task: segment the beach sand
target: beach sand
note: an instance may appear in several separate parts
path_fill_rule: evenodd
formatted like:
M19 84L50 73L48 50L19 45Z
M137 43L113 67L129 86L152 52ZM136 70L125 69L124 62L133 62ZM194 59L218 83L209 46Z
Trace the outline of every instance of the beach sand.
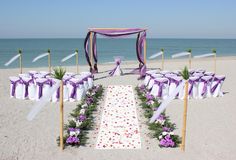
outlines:
M156 139L151 138L145 122L147 121L142 115L142 111L137 100L137 109L141 135L141 140L142 148L134 150L99 150L95 149L97 135L101 117L102 107L104 103L102 101L96 113L96 121L95 128L89 134L89 144L84 147L67 147L62 152L57 145L56 140L59 134L59 107L58 103L48 103L32 122L26 121L26 117L35 102L28 100L18 100L13 98L9 98L9 89L10 83L8 77L18 75L19 69L0 69L0 153L0 160L28 160L32 159L39 160L55 159L60 160L64 159L77 160L129 160L133 159L136 160L143 159L147 160L182 159L223 160L236 160L236 106L236 74L235 70L236 62L236 57L217 58L217 69L216 73L219 75L226 75L226 79L222 89L226 94L222 97L199 100L189 99L187 123L186 148L185 153L178 148L160 148ZM114 64L104 64L98 66L101 73L95 76L96 79L95 84L101 84L105 86L112 85L131 85L134 87L142 82L137 80L138 75L127 75L116 77L101 78L108 75L108 70L113 68ZM166 111L172 122L176 123L177 127L176 133L181 136L183 105L183 100L174 100L169 105ZM165 60L165 70L176 70L181 69L189 63L187 59L179 60ZM201 68L209 71L213 71L214 62L210 59L199 60L192 60L192 68ZM75 107L77 103L66 102L64 105L65 115L65 123L69 117L69 114ZM138 62L126 62L121 64L121 68L133 68L138 66ZM151 68L161 67L160 59L159 61L148 61L147 66ZM24 73L30 70L47 70L47 68L23 68ZM80 66L80 71L87 71L89 66ZM68 72L76 71L75 67L66 67ZM122 70L127 74L128 70Z

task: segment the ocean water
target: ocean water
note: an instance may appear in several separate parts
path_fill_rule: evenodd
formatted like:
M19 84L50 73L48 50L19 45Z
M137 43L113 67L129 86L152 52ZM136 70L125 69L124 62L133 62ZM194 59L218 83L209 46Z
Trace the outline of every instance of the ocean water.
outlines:
M73 58L63 63L60 62L62 58L69 54L74 53L75 49L79 49L79 64L87 64L83 47L84 39L79 39L0 39L0 68L13 68L18 67L18 61L13 62L10 66L6 67L4 65L10 58L17 54L18 49L22 49L23 53L23 67L38 67L47 66L47 57L43 58L34 63L32 63L33 58L42 53L45 53L50 47L51 51L51 56L52 66L58 66L75 65L75 59ZM180 52L184 51L191 48L193 56L201 54L210 53L213 47L217 50L217 56L236 56L236 39L147 39L147 57L148 57L155 53L159 52L161 48L165 48L165 58L171 58L171 55ZM126 39L110 39L101 38L97 39L98 61L100 63L110 62L114 61L114 56L122 56L124 60L137 60L136 53L136 39L132 38Z

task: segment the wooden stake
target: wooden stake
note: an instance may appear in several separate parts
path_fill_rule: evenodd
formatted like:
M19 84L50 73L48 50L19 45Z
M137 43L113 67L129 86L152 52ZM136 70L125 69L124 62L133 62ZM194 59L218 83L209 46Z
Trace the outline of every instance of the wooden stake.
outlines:
M144 41L144 63L146 66L146 38Z
M191 56L192 58L191 53L190 51L189 58L189 67L191 70Z
M64 143L63 136L64 138L63 131L64 123L64 119L63 104L63 82L61 79L60 90L60 147L62 151L64 148Z
M23 51L19 50L20 57L19 58L19 64L20 70L20 74L22 74L22 52Z
M93 68L93 52L92 54L93 51L92 44L93 46L92 33L91 31L90 34L90 61Z
M48 49L48 63L49 73L51 73L51 60L50 49Z
M78 75L79 71L78 60L78 49L76 49L76 61L77 73Z
M216 53L214 53L214 72L216 75Z
M164 49L161 49L162 53L162 70L164 70Z
M185 83L185 88L184 101L184 105L183 120L183 124L182 133L182 137L181 150L184 151L185 151L185 146L186 130L187 117L187 113L188 97L188 79Z

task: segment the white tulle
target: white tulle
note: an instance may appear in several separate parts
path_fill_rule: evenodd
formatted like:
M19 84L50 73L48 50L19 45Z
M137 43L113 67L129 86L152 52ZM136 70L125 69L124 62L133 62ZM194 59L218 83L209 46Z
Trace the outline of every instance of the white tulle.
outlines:
M60 87L60 83L61 81L56 79L55 82L56 82L55 85L52 86L39 100L40 101L38 101L33 105L32 109L27 116L27 120L30 121L32 121L35 117L41 110L50 100L52 96L53 93Z
M35 62L40 59L46 56L48 56L49 53L45 53L41 54L38 56L34 58L32 62Z
M192 53L189 52L183 52L179 53L172 55L172 58L176 58L189 55Z
M149 57L149 59L153 59L157 57L162 55L163 54L162 50L161 52L156 53Z
M210 57L215 55L215 53L208 53L206 54L194 56L194 58L199 58Z
M20 57L20 54L18 54L16 55L9 60L9 61L5 63L5 66L7 66L11 64L13 62L18 58Z
M65 57L60 61L63 62L64 62L68 60L77 54L77 52L76 52L74 53L73 53Z
M155 111L152 117L149 122L152 123L157 119L160 115L167 107L170 102L174 99L175 99L176 95L177 94L183 89L185 82L185 80L183 80L176 89L172 92L170 96L165 99L158 108L159 109Z

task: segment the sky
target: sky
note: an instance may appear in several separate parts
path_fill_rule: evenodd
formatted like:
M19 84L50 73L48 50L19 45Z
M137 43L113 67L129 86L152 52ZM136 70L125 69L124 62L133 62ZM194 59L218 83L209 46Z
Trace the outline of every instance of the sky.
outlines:
M136 28L148 28L147 36L151 38L236 38L236 0L0 0L0 38L84 38L89 28L93 27Z

